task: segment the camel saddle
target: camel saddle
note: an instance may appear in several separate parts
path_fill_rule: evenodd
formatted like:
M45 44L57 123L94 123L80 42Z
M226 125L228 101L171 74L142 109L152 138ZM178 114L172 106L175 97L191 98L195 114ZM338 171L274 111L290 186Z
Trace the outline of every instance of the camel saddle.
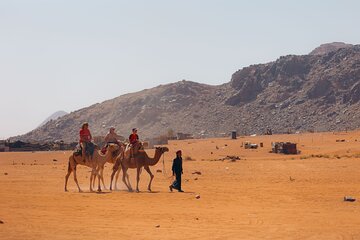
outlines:
M87 142L86 144L85 142L85 154L88 156L93 156L93 154L97 145L91 142ZM81 156L82 154L82 148L80 144L77 144L73 152L74 155L77 156Z
M141 142L137 142L137 143L133 145L134 144L127 144L125 150L125 158L129 158L132 164L135 164L135 159L139 152L144 151L144 150L143 146Z

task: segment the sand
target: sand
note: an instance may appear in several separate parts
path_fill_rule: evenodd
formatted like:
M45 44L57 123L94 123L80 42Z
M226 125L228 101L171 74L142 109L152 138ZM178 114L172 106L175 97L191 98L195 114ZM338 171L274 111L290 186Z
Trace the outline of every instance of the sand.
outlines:
M69 180L69 192L64 192L64 178L67 168L67 159L71 152L0 153L0 222L0 239L164 239L360 239L360 132L343 132L246 137L235 140L227 139L214 139L171 141L168 146L171 151L165 155L165 173L156 172L163 169L162 159L156 166L151 168L155 176L151 194L145 190L150 177L144 170L141 176L140 193L126 192L123 183L119 184L120 191L97 193L89 193L89 168L78 166L78 180L85 193L78 193L72 175ZM169 192L171 162L177 149L183 150L184 162L183 188L185 193ZM297 141L301 155L286 155L269 153L271 148L270 141ZM243 141L263 143L265 147L254 150L240 148ZM241 159L234 162L228 160L220 161L227 155L238 155ZM108 186L111 166L107 165L104 174ZM355 202L343 202L344 195L358 198ZM132 185L135 186L135 170L129 170ZM201 175L191 174L196 171L200 171ZM154 150L148 150L149 154L153 154ZM346 142L335 142L342 139Z

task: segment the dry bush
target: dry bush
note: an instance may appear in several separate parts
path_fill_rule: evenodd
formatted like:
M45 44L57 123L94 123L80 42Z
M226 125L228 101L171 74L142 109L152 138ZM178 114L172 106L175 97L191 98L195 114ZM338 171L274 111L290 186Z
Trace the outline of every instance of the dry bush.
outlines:
M190 156L186 156L185 155L184 160L189 161L195 161L195 159L194 159Z

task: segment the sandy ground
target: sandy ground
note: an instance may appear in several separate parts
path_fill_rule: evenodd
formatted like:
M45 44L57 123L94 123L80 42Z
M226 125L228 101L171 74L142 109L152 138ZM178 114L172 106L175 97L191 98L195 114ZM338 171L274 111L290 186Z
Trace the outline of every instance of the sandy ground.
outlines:
M163 168L162 160L151 169L155 175L151 194L145 191L150 177L144 170L141 177L140 193L126 192L123 183L119 184L120 191L97 193L89 193L89 169L79 166L78 171L78 179L85 193L78 193L72 175L69 180L69 192L64 192L64 178L67 167L68 152L0 153L0 221L0 239L181 239L360 239L360 132L349 133L327 133L263 136L240 138L236 140L218 139L171 141L168 146L171 151L165 155L165 174L155 171ZM183 187L186 193L169 192L171 162L177 149L183 149L183 157L193 159L184 161ZM301 155L285 155L269 153L271 141L297 141ZM264 143L264 147L256 150L249 150L241 147L241 143L248 140L254 143ZM235 155L242 158L237 161L219 160L227 155ZM359 199L354 202L343 202L343 196L352 196ZM104 173L108 185L111 166L107 165ZM135 170L130 170L132 185L135 186ZM201 175L191 174L196 171L200 171ZM335 142L343 138L346 142ZM150 156L155 151L149 150ZM200 199L194 198L199 193Z

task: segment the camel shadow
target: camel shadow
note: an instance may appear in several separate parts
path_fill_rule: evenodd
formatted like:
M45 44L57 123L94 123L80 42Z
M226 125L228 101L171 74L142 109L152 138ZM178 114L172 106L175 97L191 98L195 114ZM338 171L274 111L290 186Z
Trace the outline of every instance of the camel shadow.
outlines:
M195 192L186 191L182 192L179 192L175 190L173 192L169 192L169 193L173 193L186 194L195 194Z
M101 191L103 192L94 192L97 194L110 194L112 192L107 192Z
M111 192L120 192L131 193L135 191L129 191L126 189L117 189L115 190L111 190Z
M85 191L87 192L83 191L85 192L78 192L76 193L85 194L101 194L99 195L104 194L109 194L112 192L108 192L100 191L102 192L93 191L95 192Z
M145 193L149 194L153 194L160 193L160 191L145 191L141 192L141 191L138 193L143 193L147 194Z

